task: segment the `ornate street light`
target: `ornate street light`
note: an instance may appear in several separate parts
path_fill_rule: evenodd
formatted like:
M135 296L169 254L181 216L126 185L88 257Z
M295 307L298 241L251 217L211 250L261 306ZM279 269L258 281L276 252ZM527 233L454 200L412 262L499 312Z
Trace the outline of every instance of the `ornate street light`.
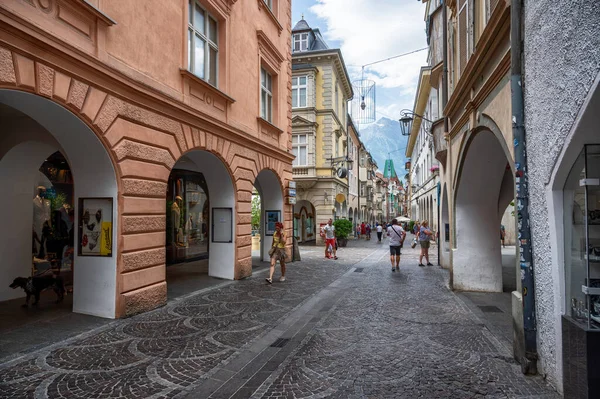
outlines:
M417 117L429 123L433 123L433 122L424 117L409 110L405 109L401 111L401 116L399 120L400 125L401 129L401 134L404 136L410 136L412 128L414 117ZM431 135L428 131L427 133Z

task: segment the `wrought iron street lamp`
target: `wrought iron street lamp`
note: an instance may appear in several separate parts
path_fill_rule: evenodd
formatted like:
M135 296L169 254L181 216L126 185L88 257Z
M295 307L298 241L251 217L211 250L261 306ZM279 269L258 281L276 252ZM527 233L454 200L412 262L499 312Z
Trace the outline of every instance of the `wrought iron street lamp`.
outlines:
M400 125L401 129L401 134L404 136L410 136L412 128L414 117L417 117L429 123L434 123L426 118L409 110L405 109L401 111L401 116L399 120ZM428 131L427 133L431 135Z

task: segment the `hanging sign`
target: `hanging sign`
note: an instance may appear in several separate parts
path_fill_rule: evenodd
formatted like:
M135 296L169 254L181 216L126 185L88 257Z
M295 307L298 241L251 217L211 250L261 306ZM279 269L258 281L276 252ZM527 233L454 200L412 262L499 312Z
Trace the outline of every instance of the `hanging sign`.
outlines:
M296 204L296 197L288 197L288 204Z
M288 189L288 195L291 197L295 197L296 195L296 190L294 189L290 189L292 188Z
M336 201L341 204L342 203L346 200L344 199L346 199L344 194L342 193L340 193L336 195Z
M288 186L291 189L296 189L296 182L294 181L289 181Z

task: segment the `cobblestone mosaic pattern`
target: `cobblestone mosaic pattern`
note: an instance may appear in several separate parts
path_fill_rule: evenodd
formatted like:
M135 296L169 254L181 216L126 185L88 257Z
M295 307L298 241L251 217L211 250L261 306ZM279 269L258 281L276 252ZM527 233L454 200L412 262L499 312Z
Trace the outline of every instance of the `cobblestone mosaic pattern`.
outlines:
M324 298L313 328L293 345L279 363L257 384L223 396L224 390L216 391L213 397L297 398L559 398L540 377L524 377L510 352L447 287L447 272L437 267L418 268L417 250L405 249L400 271L391 273L387 245L361 241L339 251L340 260L324 260L321 248L307 247L303 248L303 261L290 265L286 282L265 285L264 274L172 302L156 311L116 322L107 327L2 364L0 358L0 398L185 398L224 365L241 357L251 345L296 312L311 296L320 301L319 293L334 281L338 294ZM362 272L349 272L354 268L362 268Z
M205 374L229 358L237 354L239 350L276 325L278 321L311 296L341 276L359 259L373 252L373 248L354 249L352 257L324 263L317 248L308 248L306 259L288 266L287 281L283 283L276 282L271 286L265 285L264 272L251 279L234 282L227 286L171 303L156 311L119 321L110 327L65 343L61 343L26 356L0 365L0 398L164 398L176 396L195 383Z
M383 252L379 263L365 266L362 273L352 273L347 277L345 293L293 354L265 382L254 394L253 398L541 398L556 398L560 397L539 377L525 377L512 357L510 350L501 344L446 287L447 273L437 267L418 267L417 250L405 249L400 272L392 273L387 256Z

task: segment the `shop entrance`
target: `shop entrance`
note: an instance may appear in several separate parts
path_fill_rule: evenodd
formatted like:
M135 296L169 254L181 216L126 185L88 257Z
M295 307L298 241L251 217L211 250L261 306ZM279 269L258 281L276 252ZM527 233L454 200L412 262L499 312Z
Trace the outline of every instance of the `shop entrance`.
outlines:
M172 170L168 181L166 205L166 274L168 298L172 299L202 289L215 283L211 277L234 279L234 262L235 254L233 238L234 234L233 226L235 199L233 185L229 172L222 161L215 155L208 151L194 150L181 157Z
M294 207L294 219L295 223L294 230L294 234L299 243L307 243L316 241L315 218L315 209L311 202L304 200L302 200L297 202Z
M0 205L5 210L0 238L1 277L0 292L0 326L13 330L30 323L51 320L68 328L68 321L60 318L62 313L76 312L109 318L115 318L116 288L116 254L111 247L116 238L117 222L116 206L117 187L114 168L104 147L93 131L71 112L48 99L32 94L8 90L0 90L0 183L3 188ZM60 276L67 290L62 303L56 304L57 296L52 290L42 292L38 305L23 307L26 292L21 288L9 288L10 284L18 277L28 278L45 276L54 277ZM101 239L100 224L96 219L106 223L108 251L100 252ZM92 203L96 198L110 204L106 210ZM42 328L50 328L52 323L48 323ZM83 230L77 227L86 224Z

